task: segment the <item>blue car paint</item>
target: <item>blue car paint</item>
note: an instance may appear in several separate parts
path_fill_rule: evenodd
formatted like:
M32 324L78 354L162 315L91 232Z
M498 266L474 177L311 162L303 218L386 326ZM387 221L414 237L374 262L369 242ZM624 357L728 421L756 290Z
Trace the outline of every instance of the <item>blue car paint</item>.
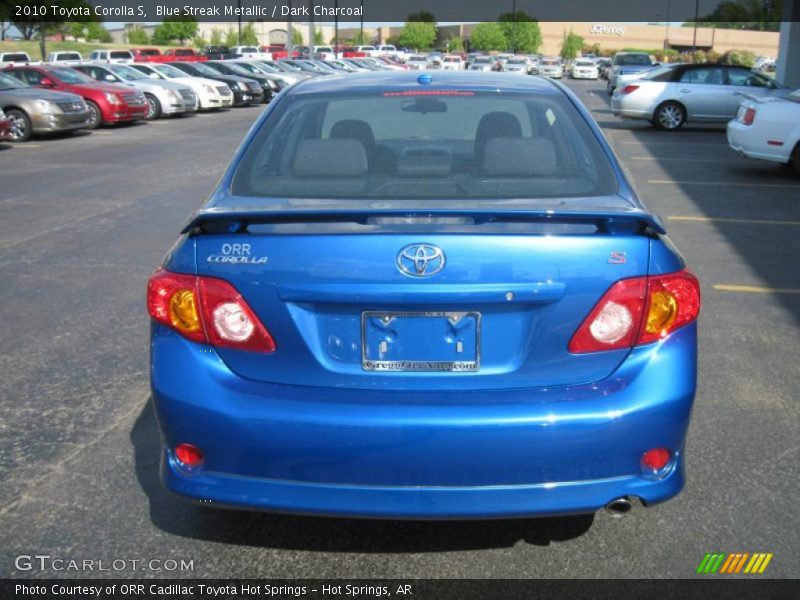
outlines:
M364 239L345 236L276 236L236 233L244 222L287 212L281 202L231 196L231 177L244 150L275 106L268 108L243 143L209 203L192 221L164 261L167 270L225 278L236 286L273 334L279 350L269 355L193 343L164 325L152 325L151 376L154 403L163 438L162 479L169 489L188 498L218 505L299 513L398 518L477 518L539 516L592 512L621 496L639 497L648 505L676 496L684 484L683 449L696 387L696 323L688 324L661 341L631 349L568 356L566 343L602 293L618 278L680 271L684 261L665 236L660 221L644 211L592 117L562 85L544 82L537 85L568 95L605 149L618 180L620 208L604 210L602 200L590 199L572 217L606 223L607 234L556 237L522 236L495 231L509 249L477 278L468 268L469 250L477 239L492 247L491 236L398 234L369 236L370 253L351 269ZM409 308L480 311L484 330L481 369L476 373L373 373L362 370L360 341L343 337L357 335L362 310ZM396 253L406 244L433 241L448 253L448 267L424 288L414 289L393 266ZM270 256L270 277L246 264L222 266L205 260L232 235L245 236L255 255ZM207 457L202 470L188 472L174 458L171 449L183 441L198 445ZM640 466L642 452L657 446L671 449L675 458L656 479ZM545 243L557 243L562 256L539 262L526 271L515 273L521 255L542 256ZM347 78L326 78L326 82L299 84L295 93L322 86L347 88ZM379 90L396 83L396 75L358 78ZM487 86L487 75L452 77L458 86ZM610 251L623 251L631 260L622 265L607 265ZM198 235L200 225L217 221L228 228ZM315 267L321 254L329 257L323 273ZM342 346L325 342L339 336ZM280 264L294 264L297 268L281 270Z

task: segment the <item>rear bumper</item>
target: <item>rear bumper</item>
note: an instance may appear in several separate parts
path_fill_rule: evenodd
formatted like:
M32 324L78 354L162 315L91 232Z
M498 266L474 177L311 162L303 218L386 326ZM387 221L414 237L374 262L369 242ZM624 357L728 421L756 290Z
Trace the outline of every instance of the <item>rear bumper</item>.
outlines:
M780 146L767 145L765 135L753 132L753 126L747 126L734 119L727 123L727 140L729 145L733 150L746 157L785 164L789 162L793 148L791 143Z
M618 496L633 496L651 505L676 495L684 485L683 448L696 386L696 326L692 323L658 344L636 349L612 376L595 384L545 389L484 392L389 392L274 385L245 380L231 373L213 350L191 343L159 325L153 328L151 368L154 403L163 438L161 478L169 489L190 499L226 506L312 514L398 518L493 518L576 514L596 511ZM676 457L657 480L641 471L640 454L653 447L668 447ZM205 469L189 474L172 456L171 448L185 441L205 451Z

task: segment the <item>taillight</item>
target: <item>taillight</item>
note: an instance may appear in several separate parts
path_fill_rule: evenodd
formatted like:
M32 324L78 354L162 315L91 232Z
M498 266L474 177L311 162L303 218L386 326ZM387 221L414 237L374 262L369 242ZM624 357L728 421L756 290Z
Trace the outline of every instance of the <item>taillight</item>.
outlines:
M753 122L756 115L756 109L748 107L741 116L740 122L745 125L752 125Z
M672 274L620 280L611 286L592 310L573 336L567 349L574 354L626 348L649 343L662 339L675 330L695 320L700 311L700 295L699 284L695 276L687 269Z
M623 95L629 94L633 92L638 89L639 89L640 86L636 85L627 85L619 92Z
M147 303L150 316L156 321L174 329L190 340L219 347L229 347L264 352L273 352L276 347L272 337L241 295L230 283L216 278L178 274L159 269L151 277L148 283Z

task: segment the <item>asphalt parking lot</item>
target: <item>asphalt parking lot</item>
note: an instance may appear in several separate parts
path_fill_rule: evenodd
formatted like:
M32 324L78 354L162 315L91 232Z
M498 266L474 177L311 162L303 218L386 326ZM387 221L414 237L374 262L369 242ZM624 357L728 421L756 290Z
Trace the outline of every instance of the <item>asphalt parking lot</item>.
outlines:
M691 577L706 552L769 552L775 555L764 577L794 577L800 572L800 530L795 499L800 472L800 335L800 182L790 169L738 157L728 148L723 127L688 126L684 131L661 134L644 123L618 120L609 111L604 82L568 82L600 123L645 202L664 218L669 233L701 280L704 302L700 320L700 382L687 449L688 485L676 499L617 520L605 514L561 519L458 522L361 521L222 511L191 505L165 492L158 480L159 439L148 395L148 319L144 302L145 283L189 213L205 199L260 108L246 108L55 138L0 148L0 311L5 349L0 362L0 577L85 576L89 573L15 570L15 556L39 554L78 559L193 560L193 572L121 571L116 576L492 578L561 577Z

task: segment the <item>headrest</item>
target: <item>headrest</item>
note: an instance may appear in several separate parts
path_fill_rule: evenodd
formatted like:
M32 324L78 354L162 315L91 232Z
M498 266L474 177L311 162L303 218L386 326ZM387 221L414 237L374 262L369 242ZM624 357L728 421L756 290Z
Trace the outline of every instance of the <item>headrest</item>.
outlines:
M349 139L328 139L326 140L304 140L299 143L294 160L294 170L297 176L312 177L360 177L368 171L367 155L364 146L360 141Z
M364 121L355 119L345 119L337 122L332 126L329 136L330 139L352 139L360 141L364 145L366 150L370 151L375 144L375 139L372 129L368 123Z
M496 137L490 139L486 145L483 168L486 173L492 176L525 177L534 176L545 176L554 174L556 170L556 159L554 146L550 140L543 138Z

